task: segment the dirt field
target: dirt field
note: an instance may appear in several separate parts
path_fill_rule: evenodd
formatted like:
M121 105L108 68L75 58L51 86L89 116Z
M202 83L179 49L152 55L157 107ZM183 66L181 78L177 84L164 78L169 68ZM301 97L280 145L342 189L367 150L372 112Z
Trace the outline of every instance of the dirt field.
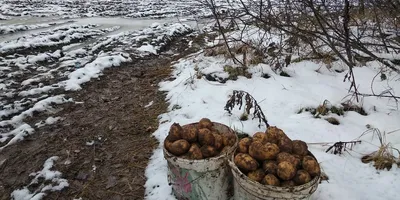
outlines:
M158 126L157 115L166 112L167 106L164 100L164 95L158 91L158 83L169 77L170 71L169 64L173 60L172 56L165 55L160 57L149 56L126 65L105 70L103 76L84 85L83 89L77 92L67 93L68 97L72 97L76 102L59 106L60 111L56 114L64 119L55 124L38 129L35 133L24 140L3 150L0 155L0 199L10 199L10 193L14 190L30 183L29 174L41 170L45 160L53 155L61 157L54 167L69 181L69 187L61 192L51 193L43 199L71 199L75 198L92 199L143 199L145 178L144 172L153 150L159 143L150 135ZM191 53L193 49L185 51L188 40L174 41L172 48L173 52ZM40 119L46 119L49 115L41 113L28 120L34 122ZM31 185L29 189L34 189L36 185ZM145 107L151 102L153 102L151 106Z

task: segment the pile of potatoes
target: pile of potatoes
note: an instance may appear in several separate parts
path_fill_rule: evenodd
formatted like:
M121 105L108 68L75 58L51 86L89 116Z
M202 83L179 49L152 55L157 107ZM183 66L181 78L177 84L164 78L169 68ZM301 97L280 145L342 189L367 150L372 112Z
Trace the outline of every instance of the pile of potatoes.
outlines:
M204 159L217 156L222 152L226 151L236 143L236 138L234 134L230 132L221 133L214 127L214 123L208 118L203 118L198 123L181 126L177 123L173 123L170 128L169 133L164 142L164 145L167 151L176 156L186 159L191 159L195 160Z
M252 180L260 183L266 185L285 187L290 187L302 185L307 183L320 174L320 166L314 157L309 154L308 147L306 143L300 140L292 140L280 129L274 126L270 126L265 132L256 132L251 139L250 137L242 138L239 142L238 147L235 153L234 162L238 168Z

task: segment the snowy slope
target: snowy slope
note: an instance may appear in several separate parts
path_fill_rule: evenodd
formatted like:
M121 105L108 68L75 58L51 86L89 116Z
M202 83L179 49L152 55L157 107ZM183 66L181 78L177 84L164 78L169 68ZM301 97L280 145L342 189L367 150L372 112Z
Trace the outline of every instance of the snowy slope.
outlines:
M188 58L182 59L173 66L174 70L172 75L176 80L163 82L160 85L161 90L167 92L167 99L170 104L169 112L159 116L160 128L153 134L160 140L160 146L154 153L146 171L147 182L146 187L146 199L175 199L171 194L171 188L167 181L167 166L162 151L162 145L172 123L177 122L181 124L191 123L199 120L204 117L227 125L237 130L252 134L258 131L265 131L265 126L259 128L257 119L240 122L239 118L243 111L236 110L231 117L224 109L225 104L233 90L243 90L248 92L256 98L271 124L283 129L290 138L303 140L309 143L310 150L317 158L321 165L323 171L330 177L329 182L322 182L312 199L340 199L369 200L382 199L393 200L398 199L397 193L400 189L400 185L396 183L400 176L400 169L394 166L390 171L378 171L370 164L364 164L359 160L362 156L377 150L379 142L371 133L359 138L363 142L357 145L350 151L340 156L324 152L329 146L310 143L331 143L358 139L363 132L367 130L366 125L368 124L386 133L400 129L400 113L393 99L370 97L363 98L363 107L369 115L364 116L354 112L346 112L344 116L329 115L336 117L341 123L337 126L333 125L322 119L316 119L310 112L297 113L302 108L319 106L327 99L334 105L339 105L348 94L349 82L343 82L344 73L339 73L327 69L325 65L306 61L292 64L285 70L292 77L285 77L275 74L268 65L260 64L249 68L253 76L250 80L242 76L236 81L228 81L224 83L213 82L196 78L196 69L204 74L213 73L221 77L228 77L222 68L226 65L232 65L231 61L221 57L206 57L201 52ZM356 68L355 72L360 93L371 93L371 80L380 70L379 64L372 62L363 67ZM386 81L376 80L373 86L375 93L379 93L391 86L395 94L400 94L400 83L398 75L391 74ZM387 135L387 140L391 142L395 148L400 148L400 132L398 131ZM341 63L334 63L334 68L343 68ZM261 76L267 72L271 77L267 79Z

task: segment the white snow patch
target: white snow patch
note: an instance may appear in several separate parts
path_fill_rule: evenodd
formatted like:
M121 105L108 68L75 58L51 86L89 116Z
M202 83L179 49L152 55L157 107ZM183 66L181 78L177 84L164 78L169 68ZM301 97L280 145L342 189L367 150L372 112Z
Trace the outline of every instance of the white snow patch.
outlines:
M86 145L89 146L91 146L96 142L93 140L89 142L86 142Z
M143 106L146 108L147 108L153 105L154 101L149 102L147 105Z
M156 47L150 44L147 44L142 46L136 49L139 51L144 52L148 52L154 54L158 55L157 54L157 50Z
M41 121L41 122L35 124L36 127L38 128L42 127L46 125L50 125L54 124L62 118L60 117L48 117L45 121Z
M5 16L1 14L0 15L0 20L6 20L11 19L11 17Z
M25 186L21 189L14 190L11 194L11 197L15 200L40 200L45 197L48 192L60 191L64 188L68 187L69 185L68 181L60 177L62 176L61 172L54 170L50 170L54 167L54 162L60 158L56 156L53 156L46 160L43 166L43 169L37 172L31 174L28 176L35 176L32 180L29 185ZM34 184L38 184L37 188L32 192L27 188ZM39 179L42 178L46 181L51 181L50 185Z
M52 112L53 109L52 104L60 104L68 102L72 102L72 99L65 99L63 95L58 95L56 96L52 96L37 102L30 108L15 116L9 120L0 121L0 126L3 127L10 125L14 127L15 129L5 133L0 133L0 143L4 143L10 138L12 139L5 144L5 145L0 147L0 151L6 147L24 139L28 135L33 133L35 129L22 121L26 118L33 115L34 112L43 112L45 111Z
M69 79L64 82L65 88L67 90L77 90L81 89L81 84L88 82L91 78L95 78L99 77L101 72L105 69L110 67L117 66L124 62L130 62L131 58L127 55L120 54L118 55L99 57L91 63L87 64L82 68L80 68L68 75Z
M59 88L58 84L53 86L45 86L38 88L34 88L26 91L22 91L17 95L22 96L27 96L39 94L44 93L46 93L52 90Z
M49 97L38 102L32 107L23 112L19 115L15 116L10 120L2 121L0 122L0 126L4 126L10 124L17 124L23 121L26 117L31 116L32 116L33 112L51 111L52 109L51 105L54 104L61 104L67 102L72 102L72 99L66 99L65 100L64 95L59 95L55 96Z

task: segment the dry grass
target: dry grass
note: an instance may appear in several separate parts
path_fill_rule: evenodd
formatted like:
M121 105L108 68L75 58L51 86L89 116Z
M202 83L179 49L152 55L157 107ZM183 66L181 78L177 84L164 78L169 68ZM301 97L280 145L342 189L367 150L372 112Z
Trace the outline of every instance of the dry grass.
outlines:
M229 75L229 80L237 80L239 76L243 76L249 78L253 77L252 76L247 70L247 68L241 67L235 67L227 65L225 66L224 67L224 71L228 73Z
M316 108L308 107L310 108L301 108L297 113L299 114L303 112L309 112L314 115L315 118L321 118L321 116L326 116L330 114L335 114L339 116L344 116L345 112L352 111L359 113L359 114L364 116L368 115L361 105L359 106L354 104L349 101L348 101L341 103L341 106L335 106L331 104L327 99L323 103Z
M371 153L362 157L361 160L363 163L367 163L374 162L373 166L378 170L382 170L386 169L389 170L392 168L393 164L397 164L399 168L400 166L400 158L395 156L394 156L393 152L396 151L400 156L400 151L392 146L392 144L386 140L386 133L384 132L382 133L379 129L375 128L370 128L359 137L365 136L364 135L372 133L374 137L378 137L380 144L378 150Z
M264 62L264 55L261 55L263 54L257 52L254 48L249 45L245 44L241 44L233 45L230 49L231 53L226 45L227 44L219 44L213 47L207 48L206 47L204 55L207 56L214 56L223 55L223 56L228 59L232 59L234 55L236 57L243 56L241 62L246 66L252 65L256 65Z

